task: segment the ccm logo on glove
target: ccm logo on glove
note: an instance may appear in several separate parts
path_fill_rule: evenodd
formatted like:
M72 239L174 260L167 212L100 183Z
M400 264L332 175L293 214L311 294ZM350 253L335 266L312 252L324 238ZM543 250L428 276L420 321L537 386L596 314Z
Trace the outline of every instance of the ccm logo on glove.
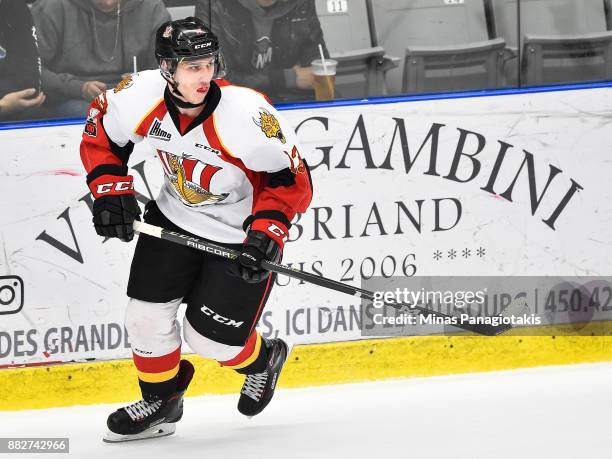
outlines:
M260 231L268 235L272 239L279 245L281 249L284 247L284 243L288 240L288 235L289 231L283 223L270 219L256 219L251 223L250 228L251 230Z
M286 232L280 227L273 223L272 222L267 229L267 231L278 237L282 239L283 243L287 240L288 236Z
M133 190L133 182L117 182L113 183L99 184L96 191L99 194L105 194L109 193L113 191L123 192Z
M90 190L95 198L111 195L132 194L134 193L133 176L121 176L103 175L92 181L89 185Z

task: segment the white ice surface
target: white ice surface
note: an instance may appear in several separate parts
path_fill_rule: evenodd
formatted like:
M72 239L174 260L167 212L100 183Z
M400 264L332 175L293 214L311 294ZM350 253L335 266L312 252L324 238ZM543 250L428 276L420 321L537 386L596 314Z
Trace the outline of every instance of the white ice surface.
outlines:
M214 396L186 398L184 418L177 426L176 434L164 438L110 445L102 442L106 417L117 405L103 405L16 412L0 412L0 437L70 437L70 458L95 459L144 458L148 459L235 458L295 459L300 458L415 458L491 459L514 458L594 459L612 458L610 437L612 421L612 363L539 368L513 371L403 380L277 391L275 398L265 412L249 420L236 411L237 396ZM21 454L9 456L17 458L33 457ZM67 457L61 455L35 457Z

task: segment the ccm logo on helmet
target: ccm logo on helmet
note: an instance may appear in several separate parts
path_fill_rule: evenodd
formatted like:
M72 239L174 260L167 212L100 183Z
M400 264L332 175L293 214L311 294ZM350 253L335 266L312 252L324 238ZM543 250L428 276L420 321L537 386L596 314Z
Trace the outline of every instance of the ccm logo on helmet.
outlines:
M102 184L98 184L96 190L97 194L104 194L109 193L113 191L120 192L129 191L134 189L132 181L120 181L116 182Z
M210 47L212 44L212 42L204 42L206 43L197 44L193 47L195 50Z
M237 322L234 320L220 315L206 306L204 304L201 308L201 311L205 314L211 317L216 321L220 323L238 328L245 322Z

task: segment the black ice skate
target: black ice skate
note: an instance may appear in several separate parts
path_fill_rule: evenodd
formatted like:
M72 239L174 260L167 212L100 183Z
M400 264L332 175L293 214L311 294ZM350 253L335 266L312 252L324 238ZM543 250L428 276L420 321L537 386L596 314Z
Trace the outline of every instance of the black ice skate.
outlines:
M268 348L269 355L267 365L263 372L249 375L247 375L241 391L238 407L239 412L249 417L259 414L269 403L272 399L277 381L283 366L291 350L284 341L280 339L263 339L265 344Z
M183 412L183 396L194 374L194 367L189 361L181 360L178 375L177 391L164 399L154 398L149 400L145 399L117 410L108 417L107 424L109 431L103 439L103 441L111 443L166 436L174 433L176 429L175 423L181 419Z

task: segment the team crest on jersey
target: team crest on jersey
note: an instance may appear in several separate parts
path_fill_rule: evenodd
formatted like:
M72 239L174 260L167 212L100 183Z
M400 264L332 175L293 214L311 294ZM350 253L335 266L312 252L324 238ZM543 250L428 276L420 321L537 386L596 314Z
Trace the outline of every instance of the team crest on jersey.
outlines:
M295 145L290 153L283 151L288 157L290 161L290 169L293 174L297 174L305 172L305 167L296 146Z
M85 134L91 137L97 137L97 117L100 113L99 109L92 107L89 111L86 121L84 129Z
M133 83L132 78L132 76L130 75L117 84L113 91L115 94L124 89L131 87Z
M187 156L178 156L162 150L158 150L158 155L163 165L166 176L181 200L187 206L194 207L221 202L226 199L229 193L216 194L210 193L210 184L214 175L223 168L207 164Z
M276 117L264 108L260 108L259 116L259 120L253 118L254 123L261 129L268 138L275 138L281 141L281 143L285 144L286 140L284 135L281 129L280 124Z

